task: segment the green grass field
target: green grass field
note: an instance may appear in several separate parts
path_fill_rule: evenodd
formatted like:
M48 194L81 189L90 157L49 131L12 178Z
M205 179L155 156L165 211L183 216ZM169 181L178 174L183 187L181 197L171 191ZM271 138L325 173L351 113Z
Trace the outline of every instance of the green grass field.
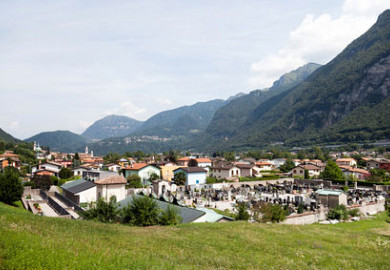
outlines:
M321 225L293 226L273 224L253 224L242 222L237 222L214 224L190 224L173 227L138 228L121 225L113 225L87 221L78 221L34 216L20 207L11 207L0 203L0 269L390 269L390 224L385 221L387 217L383 214L371 220L333 225Z

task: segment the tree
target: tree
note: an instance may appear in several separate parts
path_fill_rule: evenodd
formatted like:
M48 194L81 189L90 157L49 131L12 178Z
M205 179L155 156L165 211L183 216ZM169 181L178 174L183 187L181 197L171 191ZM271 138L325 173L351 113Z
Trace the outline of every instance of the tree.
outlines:
M247 207L245 203L238 203L236 206L236 208L238 212L237 217L236 215L236 220L245 220L245 221L249 220L250 216L247 210Z
M175 174L174 179L173 179L176 184L179 185L185 185L186 181L186 176L184 172L179 172Z
M179 214L179 213L178 209L171 205L168 205L167 209L161 213L159 220L159 224L162 225L176 225L180 223L181 221L181 217Z
M235 161L235 153L233 152L228 152L224 154L224 158L228 161Z
M117 153L110 152L110 153L103 157L103 159L109 163L114 163L116 162L120 159L120 155Z
M80 212L80 214L84 219L91 220L97 220L101 222L108 223L112 223L118 221L118 216L119 212L117 203L116 202L116 198L115 196L111 196L109 200L109 202L106 202L103 197L100 197L95 205L90 209L86 211L82 212Z
M52 179L50 175L38 175L36 173L32 179L33 184L34 188L42 189L45 190L49 190L50 186L53 184Z
M137 226L150 226L158 224L159 220L160 209L156 201L151 198L142 196L143 197L139 197L133 196L132 199L132 203L123 208L122 213L122 222Z
M345 177L341 170L338 166L335 161L329 160L328 160L327 164L324 170L321 175L322 178L332 180L344 180L345 178Z
M131 188L142 188L141 178L137 175L131 175L127 177L128 187Z
M59 178L63 179L67 179L73 176L73 174L71 170L65 167L62 167L60 171L59 172Z
M188 163L188 167L197 167L198 166L198 162L194 159L190 159Z
M149 178L149 181L152 181L160 178L158 174L154 173L152 173Z
M290 171L295 167L295 163L290 158L286 160L286 162L279 167L280 171L284 172L285 173Z
M286 211L278 204L263 204L260 209L260 211L262 214L262 222L266 222L279 223L279 222L284 220L286 215Z
M309 171L306 169L305 168L304 175L305 180L306 179L310 179Z
M19 179L19 175L15 170L15 168L9 167L5 167L3 173L0 173L0 201L10 205L14 202L21 199L21 197L23 193L23 186L20 180Z

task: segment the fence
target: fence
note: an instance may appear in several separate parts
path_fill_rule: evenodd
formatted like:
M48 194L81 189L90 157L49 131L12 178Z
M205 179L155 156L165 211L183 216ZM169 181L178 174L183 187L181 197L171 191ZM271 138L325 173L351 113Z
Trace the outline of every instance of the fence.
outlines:
M54 209L61 215L70 215L65 209L50 197L47 197L47 201L50 206Z
M43 190L40 190L40 196L45 200L46 200L48 196L47 195Z
M85 211L82 208L75 203L70 200L67 198L56 192L55 191L54 195L56 198L63 202L67 205L71 207L76 211Z

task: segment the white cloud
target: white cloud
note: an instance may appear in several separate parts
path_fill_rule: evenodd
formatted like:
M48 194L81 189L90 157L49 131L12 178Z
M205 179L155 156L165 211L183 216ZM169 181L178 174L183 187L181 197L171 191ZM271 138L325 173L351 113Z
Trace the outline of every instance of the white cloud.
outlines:
M325 13L318 16L311 14L306 15L298 27L289 33L289 39L286 45L280 49L275 54L271 54L251 65L251 70L253 74L249 81L249 85L253 88L259 88L268 87L283 74L299 67L308 62L316 62L324 65L345 48L348 44L365 32L375 21L378 15L386 9L390 7L390 1L386 0L375 0L371 1L361 0L345 0L341 13L339 17L334 18L329 14Z
M162 97L158 97L156 100L156 103L163 106L168 106L173 104L173 103L170 99Z

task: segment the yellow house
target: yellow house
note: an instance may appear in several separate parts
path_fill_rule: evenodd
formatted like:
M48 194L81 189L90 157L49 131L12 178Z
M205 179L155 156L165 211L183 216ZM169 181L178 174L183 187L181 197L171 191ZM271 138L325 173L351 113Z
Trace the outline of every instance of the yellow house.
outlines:
M179 166L173 163L167 163L163 166L160 165L161 174L161 178L165 180L172 181L172 180L174 177L174 170L175 170L184 166Z

